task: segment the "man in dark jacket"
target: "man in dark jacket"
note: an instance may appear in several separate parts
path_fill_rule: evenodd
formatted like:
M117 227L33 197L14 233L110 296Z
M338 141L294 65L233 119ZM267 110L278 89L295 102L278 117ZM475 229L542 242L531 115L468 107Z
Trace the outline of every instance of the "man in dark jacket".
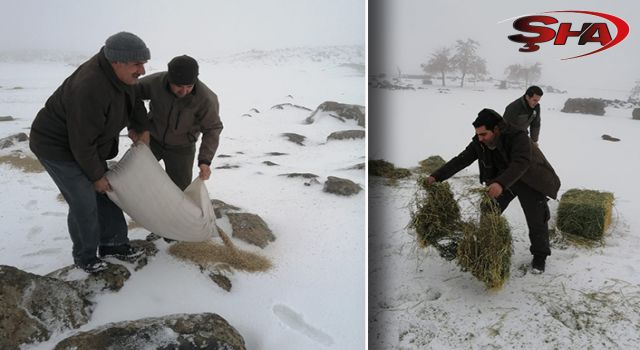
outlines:
M543 95L543 92L541 88L537 86L530 86L522 97L518 98L507 106L503 115L504 120L511 126L516 129L525 130L529 129L531 140L537 144L539 137L541 122L539 101Z
M217 96L202 82L198 78L199 68L195 59L186 55L173 58L168 65L168 71L156 73L142 79L136 87L137 95L144 100L150 100L149 118L151 122L151 149L156 158L164 161L167 174L180 189L184 190L193 180L192 173L195 156L195 144L202 133L202 139L197 158L199 170L199 177L203 180L208 180L211 173L210 166L219 144L219 137L223 127L219 114L219 104Z
M530 140L525 131L512 128L505 123L498 113L490 109L482 109L473 123L476 134L469 145L459 154L433 173L428 179L429 183L446 180L461 170L467 167L477 160L480 168L480 182L488 185L488 195L495 200L503 212L514 198L518 197L524 212L529 230L530 250L533 256L532 265L534 274L544 272L546 257L551 254L549 245L548 222L550 215L546 197L556 198L560 185L560 181L554 170L537 146Z
M117 156L119 133L125 126L129 126L129 135L133 141L149 142L148 122L143 102L135 97L135 92L132 87L145 72L144 65L150 57L149 50L140 38L131 33L121 32L108 38L100 51L69 76L47 101L34 120L30 134L30 147L54 181L69 205L68 228L73 244L72 254L76 265L90 273L104 270L108 265L95 255L97 250L100 257L112 256L124 259L130 259L141 255L143 250L129 245L126 222L121 209L111 202L105 193L111 189L105 174L107 170L106 160Z

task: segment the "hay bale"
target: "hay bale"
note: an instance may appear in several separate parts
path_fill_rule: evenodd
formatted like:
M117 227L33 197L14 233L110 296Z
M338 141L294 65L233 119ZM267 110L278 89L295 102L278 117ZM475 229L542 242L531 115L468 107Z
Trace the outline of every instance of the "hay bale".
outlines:
M602 238L611 221L611 214L614 198L613 193L590 190L570 189L562 195L558 208L557 217L557 228L563 232L594 240L598 240Z
M439 252L440 256L448 260L453 260L456 256L458 242L461 237L461 230L460 207L455 199L448 183L438 183L428 184L425 177L418 178L418 189L415 196L415 210L411 212L411 220L408 227L415 230L418 244L423 247L434 246Z
M430 174L437 170L439 168L446 163L444 159L438 155L434 155L427 158L419 162L420 167L419 169L420 171L425 173Z
M237 248L223 230L218 228L221 237L225 245L217 244L211 241L203 242L178 242L171 245L168 250L170 254L182 260L193 262L204 269L210 269L220 264L225 264L237 269L249 272L260 272L269 270L273 264L266 258L258 254L244 251Z
M403 168L396 168L393 163L388 162L382 159L377 160L369 160L369 176L375 176L384 177L390 179L398 179L405 178L411 176L411 171L407 169Z
M483 193L480 206L481 212L478 224L467 223L464 227L464 234L458 245L457 260L462 269L471 272L474 277L483 282L488 289L499 289L509 277L512 249L510 229L506 220L493 200Z

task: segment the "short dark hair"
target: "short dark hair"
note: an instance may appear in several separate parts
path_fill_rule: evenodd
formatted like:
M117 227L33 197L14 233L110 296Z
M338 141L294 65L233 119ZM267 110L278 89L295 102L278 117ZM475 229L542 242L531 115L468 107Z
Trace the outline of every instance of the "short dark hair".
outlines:
M472 124L476 128L483 126L488 130L493 131L496 125L500 124L503 120L499 113L494 110L485 108L481 110L478 114L477 118L475 120Z
M537 86L533 85L535 86L531 86L526 90L525 95L529 97L533 97L533 95L543 96L543 92L541 88Z

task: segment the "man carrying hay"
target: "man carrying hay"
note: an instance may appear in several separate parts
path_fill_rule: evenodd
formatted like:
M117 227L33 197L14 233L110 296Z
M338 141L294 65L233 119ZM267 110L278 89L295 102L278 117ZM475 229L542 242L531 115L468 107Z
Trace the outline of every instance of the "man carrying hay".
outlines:
M480 182L486 184L489 196L495 200L502 213L514 198L518 197L526 218L531 242L530 251L533 255L532 266L534 273L544 273L546 257L551 254L549 243L548 222L550 215L546 197L556 198L560 185L560 180L543 154L527 135L526 131L510 127L496 111L489 109L482 109L473 123L475 134L470 144L458 155L442 166L426 179L428 183L446 180L478 159L480 174Z

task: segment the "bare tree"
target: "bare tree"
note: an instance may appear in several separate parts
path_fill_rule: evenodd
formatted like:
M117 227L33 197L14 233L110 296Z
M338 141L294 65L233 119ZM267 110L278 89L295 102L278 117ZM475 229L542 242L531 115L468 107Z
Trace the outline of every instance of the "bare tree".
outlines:
M635 82L636 84L632 89L628 101L636 103L640 101L640 80L639 80Z
M467 74L473 74L484 67L486 73L486 62L477 55L478 42L470 38L465 41L461 40L457 40L455 47L456 52L453 58L454 68L461 73L461 80L460 87L464 87L464 81Z
M470 64L468 73L472 75L476 81L488 74L488 71L486 65L486 60L480 57L476 57L476 59Z
M445 77L446 73L453 70L453 64L449 48L444 47L439 49L434 53L426 64L422 64L421 66L424 71L429 74L440 74L442 83L442 87L446 85L445 81Z
M507 74L507 79L512 80L520 81L524 81L526 87L532 83L539 80L541 76L541 64L538 62L528 67L519 64L515 64L508 66L505 70L505 74Z

